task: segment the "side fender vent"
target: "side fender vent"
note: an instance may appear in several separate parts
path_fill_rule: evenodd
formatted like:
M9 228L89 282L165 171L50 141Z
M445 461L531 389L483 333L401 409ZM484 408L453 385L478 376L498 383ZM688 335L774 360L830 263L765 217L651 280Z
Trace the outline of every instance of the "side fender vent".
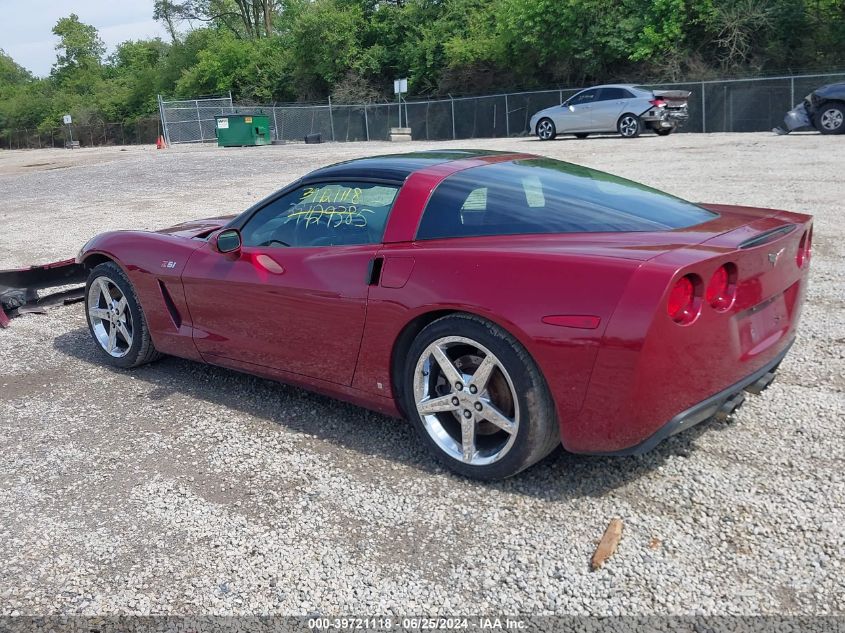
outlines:
M372 286L378 285L380 280L382 270L384 262L384 257L378 256L369 261L366 280L367 285Z
M177 330L181 327L182 318L171 296L164 283L160 280L158 280L160 291L165 305Z

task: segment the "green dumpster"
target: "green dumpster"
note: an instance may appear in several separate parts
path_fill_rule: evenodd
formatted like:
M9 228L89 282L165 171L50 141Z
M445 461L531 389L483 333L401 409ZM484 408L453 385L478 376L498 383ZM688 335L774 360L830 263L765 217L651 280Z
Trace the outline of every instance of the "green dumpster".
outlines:
M217 139L219 147L266 145L271 144L272 140L270 134L269 119L267 115L255 113L240 113L236 114L215 115Z

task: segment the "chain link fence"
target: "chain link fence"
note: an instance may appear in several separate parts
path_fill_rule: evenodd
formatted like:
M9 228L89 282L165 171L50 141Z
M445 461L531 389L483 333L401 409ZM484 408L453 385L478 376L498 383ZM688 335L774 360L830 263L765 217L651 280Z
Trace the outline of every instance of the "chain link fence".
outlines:
M217 97L187 100L165 101L159 96L159 105L160 117L164 131L163 134L167 143L191 143L211 141L216 141L216 132L215 115L234 113L231 95L227 97Z
M241 112L263 113L269 115L273 138L282 141L303 141L306 135L319 133L324 141L388 140L391 127L398 127L400 122L400 105L396 103L347 105L319 104L274 104L250 106L234 104L230 97L181 101L159 101L167 137L170 142L199 142L215 140L214 115ZM756 132L770 130L782 122L784 114L812 90L824 84L845 80L844 73L656 84L647 84L649 88L690 90L689 117L683 132ZM582 88L560 88L552 90L442 99L406 101L401 104L403 126L411 128L413 138L419 140L442 140L503 137L529 134L529 118L539 110L560 104Z
M273 104L261 105L235 104L230 96L167 101L159 97L159 118L140 119L126 123L99 123L72 126L74 139L83 146L155 143L161 133L168 143L199 143L216 141L215 115L243 112L263 113L269 116L274 140L291 142L302 141L308 134L320 134L324 141L350 141L389 140L390 128L400 125L400 105L396 103L344 105L326 104ZM836 73L646 85L651 88L690 90L689 119L682 132L756 132L770 130L782 122L784 114L812 90L822 85L845 80L845 72ZM402 125L411 128L413 138L419 140L444 140L516 136L528 134L529 118L539 110L560 104L582 88L561 88L552 90L402 102ZM65 127L45 131L30 129L0 130L0 148L14 149L64 146L68 136Z
M49 130L25 129L12 129L0 130L0 149L22 149L63 148L72 136L73 140L79 142L80 147L88 147L110 145L154 144L161 133L161 125L158 117L150 117L122 123L93 123L85 125L72 124L69 134L67 127L57 127Z

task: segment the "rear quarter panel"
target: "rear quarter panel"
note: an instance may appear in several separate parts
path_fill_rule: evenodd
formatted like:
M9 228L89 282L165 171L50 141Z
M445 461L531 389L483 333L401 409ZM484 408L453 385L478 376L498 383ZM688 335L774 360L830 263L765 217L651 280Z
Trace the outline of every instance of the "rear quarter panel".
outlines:
M381 394L399 392L400 385L393 384L390 372L395 343L405 327L419 317L441 311L458 311L481 316L501 326L518 340L536 361L552 392L560 421L568 419L580 408L604 329L631 275L642 262L575 254L507 250L507 237L497 244L489 239L459 239L388 245L380 253L385 259L382 279L395 287L372 286L369 296L367 318L354 384L359 389ZM567 315L598 315L601 319L599 327L591 330L560 327L542 323L542 316Z
M573 452L615 452L640 444L676 415L747 377L774 359L794 339L807 286L808 267L798 268L795 259L800 237L810 225L808 216L779 211L778 218L763 217L695 246L688 246L661 255L644 264L632 278L605 333L582 410L566 430L564 445ZM725 313L714 310L703 300L698 318L688 326L673 322L666 312L667 293L676 279L690 272L698 275L705 285L716 270L729 261L739 268L735 301ZM783 224L782 220L798 223L794 231L781 240L748 249L736 249L747 238ZM755 324L756 314L770 304L776 305L776 323ZM775 266L769 260L769 253L781 253ZM763 334L755 335L753 327L765 327Z

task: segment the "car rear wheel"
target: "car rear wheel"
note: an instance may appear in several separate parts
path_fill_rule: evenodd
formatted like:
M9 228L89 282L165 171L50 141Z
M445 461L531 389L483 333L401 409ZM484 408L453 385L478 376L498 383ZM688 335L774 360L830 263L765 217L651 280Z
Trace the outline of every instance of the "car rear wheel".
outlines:
M837 103L830 103L822 106L816 117L816 128L823 134L839 134L845 132L845 105Z
M536 129L536 133L539 139L545 141L554 139L556 135L556 129L552 120L548 118L543 118L538 123Z
M617 124L617 128L620 135L625 138L634 138L639 136L642 130L642 123L640 117L631 113L626 113L620 117Z
M494 480L512 476L543 458L559 445L559 432L553 404L547 387L535 363L518 341L499 327L485 320L469 315L451 315L432 322L415 339L408 353L404 375L405 407L418 431L431 452L450 469L462 475L483 480Z
M589 133L577 133L576 132L575 137L579 139L584 139L588 137L589 135Z
M91 335L106 362L116 367L125 368L135 367L155 360L161 356L153 345L145 319L133 288L123 271L113 261L97 265L90 273L86 284L85 301L86 317Z

